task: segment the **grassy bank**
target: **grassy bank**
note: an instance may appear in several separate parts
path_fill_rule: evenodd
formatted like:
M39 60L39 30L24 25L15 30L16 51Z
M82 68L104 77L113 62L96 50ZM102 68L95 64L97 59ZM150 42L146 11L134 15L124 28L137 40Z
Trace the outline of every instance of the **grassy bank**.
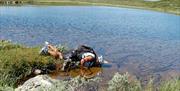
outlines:
M50 57L46 56L40 56L38 53L38 52L40 48L39 47L29 48L21 45L15 44L10 43L12 42L6 41L0 41L0 85L3 86L15 86L17 81L22 78L27 76L27 75L31 74L32 69L35 68L40 68L46 66L46 65L54 62L54 59Z
M87 5L104 6L108 6L119 7L134 8L143 9L154 10L158 11L171 13L175 14L180 15L180 0L167 0L155 1L151 1L135 0L30 0L29 3L36 5Z
M131 8L144 9L153 10L157 11L170 13L180 15L180 0L165 0L155 1L133 0L22 0L23 2L23 4L41 5L59 5L66 6L70 5L77 6L91 5L96 6L104 6L121 7ZM0 0L0 5L3 5L3 2L2 4ZM21 3L20 5L22 5Z

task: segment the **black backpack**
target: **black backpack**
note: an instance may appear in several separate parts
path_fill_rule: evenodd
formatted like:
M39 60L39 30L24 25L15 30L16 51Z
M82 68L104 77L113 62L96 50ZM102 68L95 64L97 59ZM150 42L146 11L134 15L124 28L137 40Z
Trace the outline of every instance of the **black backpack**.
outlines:
M79 46L78 47L78 48L74 50L70 50L72 51L66 56L69 58L73 61L80 61L82 58L82 54L88 52L95 54L95 61L96 59L96 54L94 50L92 50L94 49L88 46L82 45L81 45Z
M94 49L88 46L82 45L81 45L75 50L77 54L86 53L84 52L89 52L95 54L94 50L92 50Z

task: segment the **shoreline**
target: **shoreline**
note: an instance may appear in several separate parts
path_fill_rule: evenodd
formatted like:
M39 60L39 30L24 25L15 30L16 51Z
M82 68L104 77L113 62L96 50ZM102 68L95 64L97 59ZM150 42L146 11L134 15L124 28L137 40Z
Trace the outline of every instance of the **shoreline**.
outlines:
M12 42L4 40L0 40L0 53L2 56L0 59L1 66L0 67L1 68L0 73L1 77L0 78L0 91L3 91L8 88L12 89L7 91L12 91L16 90L15 91L22 91L15 88L20 87L23 86L25 88L29 88L27 87L32 86L32 88L42 86L44 85L34 84L33 85L34 81L30 80L38 77L32 77L31 75L33 68L42 68L46 67L50 63L56 63L54 62L61 64L61 60L55 60L50 57L46 56L42 56L38 55L38 50L40 50L40 47L34 47L30 48L22 45L17 44L13 44ZM109 72L111 73L107 76L108 78L110 74L110 78L108 79L103 75L96 76L96 74L100 72L101 68L98 70L94 70L95 76L102 80L95 85L93 85L87 84L87 86L95 86L97 85L105 87L101 88L104 91L109 91L108 89L112 87L114 88L118 88L122 86L128 88L139 89L133 91L153 91L153 89L161 89L156 91L167 91L179 88L180 80L179 76L175 77L171 77L171 79L163 80L160 81L159 85L155 85L155 81L152 77L147 80L148 83L144 85L143 84L141 80L134 75L127 71L128 72L123 72L113 71L116 73L113 73L112 69L108 69L106 73ZM79 83L80 85L82 81L86 83L90 83L88 82L96 77L92 77L92 79L87 79L83 76L82 77L77 75L77 76L71 79L67 84L74 84L74 80L76 82L81 82ZM55 83L50 86L62 87L61 88L61 89L65 89L65 88L64 84L63 86L57 83ZM46 82L52 82L51 80L35 79L35 84L37 80L42 84L41 82L42 80ZM15 85L19 81L24 81L22 84L21 86ZM60 83L65 84L63 83L67 81L60 80L57 79L58 83L60 81ZM26 79L20 79L24 77L29 77ZM55 88L49 91L55 91L53 90L58 88L56 88ZM128 84L124 84L121 83L126 83L128 80ZM115 84L123 84L118 86ZM72 85L72 87L78 87L73 85ZM105 83L105 85L103 84L98 84L101 83ZM87 80L81 80L81 79L85 79ZM83 90L81 91L87 91L85 90L87 89ZM10 56L5 56L5 55L9 55ZM24 55L24 57L20 56ZM73 72L77 72L77 70ZM44 75L48 75L47 73ZM48 78L51 79L50 76ZM51 89L51 87L47 87L49 88Z
M180 10L174 10L159 8L152 8L148 6L147 7L139 6L133 6L129 5L117 4L101 3L86 2L78 1L35 1L31 2L26 2L21 4L17 4L13 5L14 4L6 5L1 5L0 3L0 6L16 6L31 5L40 5L47 6L45 5L50 6L100 6L115 7L125 8L136 9L147 10L159 12L164 13L172 14L180 16Z

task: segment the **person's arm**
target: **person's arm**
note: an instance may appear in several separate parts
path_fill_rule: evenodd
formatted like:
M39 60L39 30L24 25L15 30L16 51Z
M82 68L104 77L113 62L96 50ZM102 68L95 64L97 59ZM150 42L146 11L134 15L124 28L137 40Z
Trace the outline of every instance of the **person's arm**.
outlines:
M88 57L82 58L80 62L81 62L81 67L83 67L85 62L88 62L93 60L93 57L90 56L86 56Z
M80 64L82 65L80 65L81 69L81 75L84 76L86 74L82 71L84 70L87 71L84 67L84 63L87 62L94 60L93 59L93 57L92 56L88 56L86 57L81 59L80 63L81 62ZM91 70L89 69L87 69L91 72L88 74L92 74Z

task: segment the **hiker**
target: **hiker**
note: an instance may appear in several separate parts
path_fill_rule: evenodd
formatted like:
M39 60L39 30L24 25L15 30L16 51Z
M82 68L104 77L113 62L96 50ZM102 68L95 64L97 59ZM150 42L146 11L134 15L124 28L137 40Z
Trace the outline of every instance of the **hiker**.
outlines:
M82 68L86 66L87 68L88 66L88 68L96 65L100 65L99 60L98 62L98 58L94 50L90 47L83 45L79 46L78 48L74 50L69 52L70 53L64 53L64 54L59 51L58 49L47 42L45 42L46 45L42 49L40 52L40 54L48 54L52 56L56 59L63 59L64 61L64 62L63 66L61 70L63 70L64 71L66 66L69 62L73 62L80 63L80 67Z

